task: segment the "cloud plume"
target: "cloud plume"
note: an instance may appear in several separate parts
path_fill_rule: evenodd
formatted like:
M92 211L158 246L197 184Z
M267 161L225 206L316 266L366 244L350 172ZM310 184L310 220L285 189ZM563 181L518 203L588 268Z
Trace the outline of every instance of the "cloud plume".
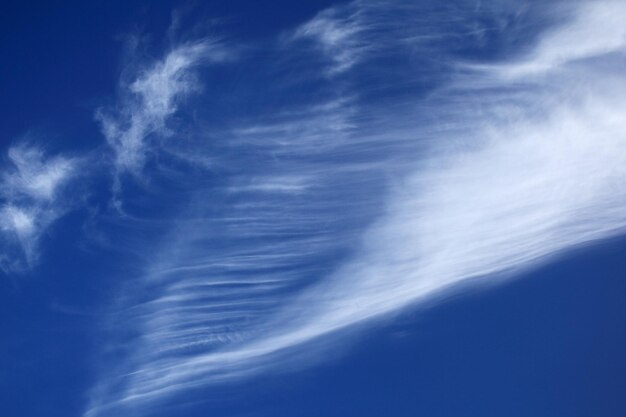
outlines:
M357 107L349 95L234 131L230 147L254 156L237 162L242 166L218 187L199 191L186 216L194 220L178 222L158 258L139 281L151 294L131 302L134 330L140 335L133 350L112 378L99 386L86 416L106 416L130 409L138 415L150 415L154 405L178 392L238 380L278 365L293 352L324 336L339 335L338 331L439 296L463 283L499 280L590 243L623 233L626 228L626 192L622 185L626 180L626 103L624 37L620 22L610 16L623 12L617 1L579 2L572 8L550 8L556 23L534 38L528 35L525 53L504 54L499 60L469 65L463 57L446 65L450 72L447 82L428 94L399 98L388 111L386 103L362 100ZM355 39L367 33L363 2L346 5L350 18L338 19L337 8L321 13L298 30L299 36L315 36L333 57L335 71L344 72L378 53L386 57L394 35L361 49ZM418 41L423 52L425 37L409 31L393 45L399 50L410 51L411 40ZM508 25L499 25L492 32L506 38ZM472 27L473 13L464 21L458 14L459 26ZM403 88L413 80L409 76L398 83ZM595 41L576 42L589 34ZM444 31L432 35L437 44ZM440 55L452 60L455 52Z

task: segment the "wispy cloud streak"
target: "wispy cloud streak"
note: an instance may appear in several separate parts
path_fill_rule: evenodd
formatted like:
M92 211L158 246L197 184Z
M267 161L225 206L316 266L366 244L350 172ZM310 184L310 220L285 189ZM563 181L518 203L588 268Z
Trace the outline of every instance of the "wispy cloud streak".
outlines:
M559 69L566 65L616 53L621 54L626 51L626 27L620 23L622 18L626 13L626 4L620 1L609 0L594 2L582 2L567 6L560 4L562 11L572 14L572 20L568 26L549 31L542 38L536 48L520 62L513 63L504 74L514 77L532 76Z

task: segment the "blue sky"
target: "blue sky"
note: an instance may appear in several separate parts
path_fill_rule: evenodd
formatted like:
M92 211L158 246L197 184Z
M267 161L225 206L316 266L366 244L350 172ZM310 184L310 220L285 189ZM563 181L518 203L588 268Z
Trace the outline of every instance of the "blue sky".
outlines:
M0 135L0 414L19 417L184 417L405 416L452 417L626 416L625 248L626 160L625 4L618 0L578 1L356 0L291 2L214 1L6 3L0 18L0 106L3 114Z

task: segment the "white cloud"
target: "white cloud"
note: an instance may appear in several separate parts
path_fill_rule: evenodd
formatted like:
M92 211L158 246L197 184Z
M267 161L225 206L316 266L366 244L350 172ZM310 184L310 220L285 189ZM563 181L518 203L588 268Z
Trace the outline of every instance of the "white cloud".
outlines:
M221 60L225 58L224 53L216 49L214 45L206 41L181 45L173 49L162 59L138 74L131 82L122 84L123 96L115 110L111 111L100 109L97 113L97 118L101 123L103 132L115 155L116 168L120 172L137 173L143 168L147 155L153 145L152 139L169 135L167 128L167 120L175 114L181 101L189 94L199 88L193 70L203 62Z
M359 37L366 29L362 16L355 5L351 4L346 6L332 8L322 11L310 21L304 24L295 31L293 39L311 39L318 43L324 53L332 60L333 64L330 69L331 75L343 72L347 70L357 63L368 50L368 45Z
M365 68L367 64L379 59L378 65L389 65L389 69L394 68L400 62L420 57L421 65L412 67L411 71L424 75L431 64L440 67L450 63L460 44L462 49L476 40L483 42L485 37L493 32L506 30L512 19L506 1L490 2L457 1L447 2L397 0L393 1L377 0L355 0L322 10L311 19L298 27L287 37L291 46L296 45L307 54L307 62L311 59L311 49L305 47L309 44L327 60L324 74L330 78ZM487 24L483 18L487 14L499 22Z
M4 194L23 194L35 199L49 200L53 198L57 189L71 174L73 167L73 161L60 157L46 159L42 150L36 147L30 147L23 145L19 145L9 149L8 156L15 169L8 172L3 175Z
M36 263L39 254L38 247L40 238L53 222L65 212L68 204L62 200L60 190L76 175L77 160L60 156L47 157L42 149L34 145L20 144L10 148L8 152L9 166L5 166L1 178L2 190L0 194L2 205L0 212L0 267L6 272L28 269Z
M15 231L20 238L27 238L34 232L35 228L34 219L32 215L19 208L10 205L3 207L0 216L2 230Z

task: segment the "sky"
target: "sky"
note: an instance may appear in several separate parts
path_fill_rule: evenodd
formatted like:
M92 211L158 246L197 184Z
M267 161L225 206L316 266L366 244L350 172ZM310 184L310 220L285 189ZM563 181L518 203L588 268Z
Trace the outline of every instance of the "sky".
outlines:
M498 0L208 1L4 2L0 24L0 415L11 417L419 417L618 417L626 415L626 211L626 3L620 0Z

